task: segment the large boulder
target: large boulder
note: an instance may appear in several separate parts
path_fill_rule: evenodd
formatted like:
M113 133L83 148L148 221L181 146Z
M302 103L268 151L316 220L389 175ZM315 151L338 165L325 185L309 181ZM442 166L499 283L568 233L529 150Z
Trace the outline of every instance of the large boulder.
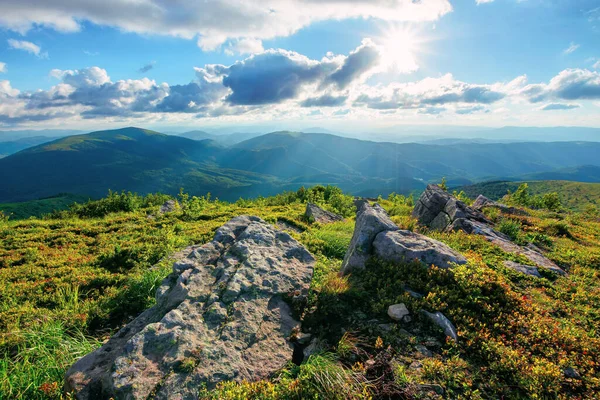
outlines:
M400 229L389 217L385 210L378 204L371 206L367 203L363 203L357 213L354 231L349 248L346 253L342 265L341 270L344 275L356 268L360 269L364 267L366 261L372 253L372 245L375 238L379 233L387 231L399 230Z
M524 256L537 267L543 267L560 274L566 273L562 269L544 255L540 249L534 246L520 246L511 241L509 237L494 229L493 223L486 218L480 211L466 205L436 185L428 185L427 188L418 200L413 211L413 216L423 225L435 230L446 231L456 231L461 230L467 233L480 235L505 251ZM479 209L488 206L495 206L503 210L502 205L480 196L476 203ZM515 214L519 211L507 209L506 211Z
M421 261L428 265L434 265L444 268L448 268L454 264L463 264L468 261L461 255L444 244L420 234L405 230L401 230L389 217L383 208L377 204L373 206L364 203L357 216L354 232L349 248L342 264L342 273L346 274L355 269L363 269L369 257L374 256L386 261L399 262Z
M373 243L374 251L374 255L384 260L397 262L417 260L429 265L433 265L443 268L449 268L456 264L464 264L468 261L461 254L453 250L443 243L420 234L405 230L390 231L384 232L377 235Z
M235 218L217 230L213 241L203 246L195 246L178 253L179 257L173 264L173 271L162 283L156 294L156 305L142 313L100 348L79 360L67 371L65 389L79 399L145 399L150 397L160 399L195 399L201 384L213 389L220 380L255 380L267 377L292 359L294 348L289 339L299 322L294 318L288 302L306 295L311 281L315 259L305 248L285 232L278 231L257 217L240 216Z
M305 212L305 216L308 220L324 224L342 221L344 218L341 216L323 209L315 204L311 203L307 203Z

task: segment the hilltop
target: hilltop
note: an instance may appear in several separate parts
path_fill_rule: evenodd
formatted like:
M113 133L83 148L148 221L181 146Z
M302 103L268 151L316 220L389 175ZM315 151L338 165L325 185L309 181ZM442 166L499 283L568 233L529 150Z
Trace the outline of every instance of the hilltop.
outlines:
M507 238L521 246L534 246L567 273L561 276L541 267L535 277L507 267L504 259L529 264L524 256L511 254L481 236L457 232L438 232L421 225L412 217L414 200L397 195L379 201L397 228L419 233L442 243L467 262L450 269L430 268L422 264L371 260L366 270L339 276L355 227L353 200L333 187L317 187L270 197L229 203L204 197L180 196L170 212L158 211L169 195L137 196L117 193L44 218L21 221L0 220L0 398L59 399L65 371L80 357L101 346L102 342L156 301L155 293L164 277L172 272L173 258L186 256L179 251L189 246L209 243L216 229L238 215L256 215L270 225L283 229L315 256L314 269L301 330L320 340L320 350L300 365L288 364L272 376L252 383L223 383L211 390L198 387L198 396L205 399L364 398L370 393L380 399L392 394L404 398L592 398L600 389L597 376L600 347L597 325L600 290L597 266L600 259L600 224L597 211L575 212L523 209L518 212L491 207L483 212ZM316 202L326 209L344 215L345 220L328 224L313 223L303 216L307 201ZM458 342L450 339L417 310L441 311L457 328ZM176 373L186 373L202 364L193 353L174 366ZM389 305L405 303L412 319L392 320L388 314Z
M203 140L195 140L138 128L126 128L65 137L23 150L0 160L3 184L0 188L0 203L32 200L64 193L98 199L109 191L126 190L143 194L157 192L175 195L182 188L193 194L200 195L208 193L225 200L234 201L241 197L268 196L304 185L333 184L352 194L369 197L395 192L405 194L421 192L428 183L439 181L443 176L451 186L465 185L498 177L553 176L592 180L598 178L600 143L584 142L524 143L458 143L451 144L385 143L354 139L321 133L275 132L255 137L227 146L210 139L202 132L192 132L188 135Z

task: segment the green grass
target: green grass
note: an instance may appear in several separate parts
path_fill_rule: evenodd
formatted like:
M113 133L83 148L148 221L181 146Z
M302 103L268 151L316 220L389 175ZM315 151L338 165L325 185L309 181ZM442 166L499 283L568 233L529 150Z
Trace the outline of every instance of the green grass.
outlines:
M458 233L429 232L413 223L406 200L381 200L401 227L414 229L444 242L466 256L469 263L451 270L429 269L419 264L390 264L371 259L366 269L341 278L338 273L354 227L353 219L329 225L307 224L302 217L305 205L290 193L276 197L227 203L206 198L187 198L178 211L158 217L158 206L141 201L129 209L131 199L99 202L58 214L53 218L0 222L0 399L59 399L64 371L81 355L91 351L132 317L153 304L155 288L171 267L166 255L193 243L205 243L211 239L215 229L237 214L256 214L272 224L281 219L305 229L302 233L292 232L317 258L303 329L321 340L325 350L300 366L289 365L271 379L257 382L225 383L212 392L197 388L202 398L236 399L365 398L419 398L419 383L441 385L447 398L594 398L600 390L600 221L585 213L529 210L530 216L495 215L495 219L523 241L542 245L551 259L570 272L564 278L546 272L541 279L520 274L503 266L504 258L527 264L529 260L506 253L481 237ZM420 314L420 309L443 312L459 329L459 342L446 342L443 333ZM393 324L389 330L378 325L391 323L386 313L388 305L405 302L413 319L410 324ZM421 359L422 368L412 368L416 345L433 341L439 342L434 357ZM576 367L582 380L564 378L563 368ZM425 295L415 299L405 291L406 287ZM115 203L131 211L110 212ZM105 209L95 217L85 216Z
M464 187L460 188L468 195L473 198L480 194L484 195L495 200L502 198L509 190L514 193L522 183L527 183L532 195L542 195L553 192L557 192L562 206L569 210L580 211L584 211L591 207L600 210L600 183L589 183L565 181L529 181L525 182L487 182Z
M40 217L46 214L49 214L55 211L65 210L69 208L69 206L76 202L84 202L88 200L88 197L66 194L63 194L43 199L16 203L8 203L0 204L0 210L11 219L15 220L26 219L32 217Z

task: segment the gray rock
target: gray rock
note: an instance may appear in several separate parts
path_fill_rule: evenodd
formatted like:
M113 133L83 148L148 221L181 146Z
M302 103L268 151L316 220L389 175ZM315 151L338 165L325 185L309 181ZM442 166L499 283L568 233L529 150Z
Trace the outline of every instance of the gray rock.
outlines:
M412 289L405 287L404 289L410 296L414 298L419 299L424 297L424 295L415 291L412 290Z
M537 277L541 277L540 273L536 267L520 264L513 261L511 261L507 260L503 262L504 266L525 274Z
M480 195L476 201L477 208L468 206L440 188L436 185L429 185L418 200L413 211L413 217L417 218L420 223L432 229L443 231L456 231L460 230L470 234L482 235L486 239L505 251L525 256L539 267L543 267L562 275L566 273L553 262L543 255L542 251L534 246L520 246L511 241L509 237L495 230L492 223L479 211L482 207L492 205L505 211L515 214L519 211L492 201Z
M399 303L401 304L395 304L388 307L387 313L389 317L396 321L400 321L405 317L409 315L410 313L405 304L403 303Z
M368 204L363 204L357 215L353 236L348 250L344 258L341 269L343 274L349 274L354 268L363 269L366 261L371 254L373 241L380 232L398 230L399 228L389 217L383 208L377 204L371 206Z
M315 204L311 203L307 203L304 216L310 221L319 222L317 223L326 224L336 222L344 220L345 219L341 216L323 209Z
M473 209L481 211L483 208L488 207L496 208L504 213L516 215L529 215L529 213L524 210L506 205L492 200L482 195L479 195L471 206Z
M163 214L176 211L179 206L176 200L167 200L160 208L158 213Z
M312 355L314 355L322 352L326 349L326 345L322 341L317 338L314 338L306 348L304 348L303 353L304 361L308 360L308 358Z
M571 367L568 367L563 370L563 374L566 378L575 379L581 379L581 375L579 373L576 369Z
M420 311L427 317L435 324L441 328L447 336L451 338L456 342L458 339L456 329L452 323L445 315L438 311L434 313L430 313L424 310Z
M426 357L432 357L433 355L433 354L426 346L418 344L419 345L415 345L415 349L421 354Z
M441 385L435 384L419 384L418 387L420 391L425 392L433 392L439 395L443 395L444 393L444 389Z
M443 243L420 234L405 230L392 231L382 232L377 235L373 243L374 253L377 257L387 261L400 262L409 262L415 260L421 261L429 266L433 265L443 268L449 268L456 264L467 264L466 258Z
M233 219L217 230L213 241L201 247L196 246L177 253L180 258L174 262L173 271L162 283L156 294L156 305L145 311L122 329L100 348L77 361L66 373L65 390L74 393L76 399L108 398L139 399L153 398L160 399L196 399L198 386L204 384L210 389L223 380L255 380L265 378L292 359L293 344L288 341L292 333L299 325L284 298L292 294L307 293L312 277L315 260L306 249L286 233L276 230L257 217L242 216Z

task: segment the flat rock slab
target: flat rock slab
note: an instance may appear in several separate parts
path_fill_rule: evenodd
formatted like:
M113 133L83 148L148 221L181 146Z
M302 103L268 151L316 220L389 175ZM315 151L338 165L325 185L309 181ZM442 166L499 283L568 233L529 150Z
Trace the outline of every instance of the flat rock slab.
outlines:
M420 234L405 230L385 231L377 235L373 243L374 255L386 261L401 262L421 261L429 266L434 265L441 268L450 268L456 264L467 264L466 258L443 243Z
M506 267L522 273L525 274L536 277L541 277L541 275L536 267L527 265L520 264L512 261L507 260L503 263Z
M322 224L326 224L341 221L345 219L341 216L323 209L315 204L311 203L307 203L305 215L309 220L317 222Z
M148 399L196 399L200 384L212 389L219 381L234 380L255 380L265 378L282 367L292 359L293 346L288 340L294 328L298 325L285 298L306 295L311 281L315 259L307 250L285 232L278 231L257 217L240 216L233 219L217 230L213 241L203 246L194 246L176 254L182 257L173 264L173 272L163 282L156 294L157 303L122 329L100 348L77 361L66 373L65 389L79 399Z
M427 226L432 229L442 231L456 231L461 230L467 233L481 235L494 244L507 252L524 256L539 267L546 268L562 276L566 272L545 256L542 251L534 246L520 246L511 241L509 237L493 228L493 224L477 209L468 206L440 188L436 185L428 185L426 189L417 202L413 211L413 217L417 218L420 224ZM494 206L513 214L519 214L518 210L492 201L480 195L474 204L480 209L486 206Z

